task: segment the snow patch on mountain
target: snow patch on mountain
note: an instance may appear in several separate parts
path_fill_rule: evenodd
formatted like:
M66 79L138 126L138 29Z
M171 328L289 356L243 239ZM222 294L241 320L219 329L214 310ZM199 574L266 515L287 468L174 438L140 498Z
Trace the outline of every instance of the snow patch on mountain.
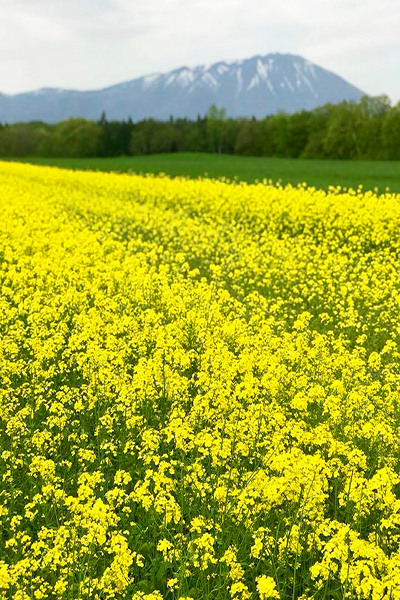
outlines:
M177 77L177 81L184 87L186 87L193 83L194 79L195 79L193 71L189 69L185 69L181 71Z
M287 86L290 90L292 92L294 92L294 87L286 75L285 75L283 80L281 83L281 87L283 87Z
M310 81L303 71L302 66L296 62L295 61L294 66L296 72L296 76L297 86L300 88L303 82L310 90L316 99L318 96L318 94L312 85Z
M144 90L149 88L150 87L159 80L160 76L160 74L151 74L142 78L142 86Z
M211 87L215 89L219 87L220 84L219 83L217 80L211 73L207 72L202 75L201 80L207 84Z
M249 91L260 84L260 78L258 73L256 73L252 78L247 88L247 91Z
M269 67L268 63L266 64L263 63L261 59L258 59L257 62L257 73L261 79L266 80L268 77L268 67Z
M242 69L239 67L236 71L237 84L236 91L236 96L238 96L241 92L243 88L243 80Z
M225 64L220 64L216 69L218 74L221 75L226 72L229 71L229 67Z
M308 60L305 60L303 64L304 64L305 67L309 72L312 76L314 78L318 77L317 76L315 65Z
M276 95L276 93L273 85L271 81L268 79L266 82L268 88L273 95Z

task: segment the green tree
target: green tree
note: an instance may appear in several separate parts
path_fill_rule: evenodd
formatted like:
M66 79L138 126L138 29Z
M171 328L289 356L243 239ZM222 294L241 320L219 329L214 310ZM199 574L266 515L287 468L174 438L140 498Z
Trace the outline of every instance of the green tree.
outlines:
M304 111L294 113L290 116L287 127L287 138L286 143L287 147L286 152L286 156L293 158L297 158L301 156L308 142L310 134L310 125L311 117L309 112Z
M291 116L281 111L264 119L261 124L261 130L259 133L259 143L260 151L263 156L271 156L284 157L289 155L288 144L288 128Z
M259 149L257 132L258 122L253 119L241 119L234 148L234 153L242 155L253 156L259 155Z
M163 123L161 122L156 124L152 140L152 144L151 151L154 153L162 153L166 152L170 153L177 152L180 146L180 137L178 128L171 123Z
M363 121L360 105L354 102L350 102L344 101L334 107L330 114L326 133L323 144L326 155L330 158L337 159L348 159L361 157L362 151L360 142L361 142L362 121Z
M6 126L0 129L0 155L13 157L32 156L40 154L46 139L50 136L51 126L41 122L32 122L28 123L19 123Z
M131 136L130 145L130 152L135 155L138 154L142 154L144 155L152 153L152 142L156 126L156 122L152 119L147 119L142 121L134 126Z
M361 112L361 116L362 122L359 133L359 143L362 158L368 158L373 159L382 158L383 154L382 145L382 127L385 115L390 109L391 104L389 99L386 95L376 96L377 97L364 96L359 103L359 108Z
M78 157L87 157L96 156L99 154L101 139L101 126L97 123L81 118L71 118L57 124L54 129L50 142L51 151L53 156Z
M382 143L384 155L385 158L391 160L400 160L400 102L392 108L385 114L382 127Z
M209 108L206 116L207 122L207 132L209 144L210 148L212 152L222 153L223 149L223 137L224 121L226 114L226 108L219 108L213 103Z
M326 158L326 152L324 146L324 142L333 105L328 104L321 107L319 107L310 112L309 131L308 141L301 155L304 158Z

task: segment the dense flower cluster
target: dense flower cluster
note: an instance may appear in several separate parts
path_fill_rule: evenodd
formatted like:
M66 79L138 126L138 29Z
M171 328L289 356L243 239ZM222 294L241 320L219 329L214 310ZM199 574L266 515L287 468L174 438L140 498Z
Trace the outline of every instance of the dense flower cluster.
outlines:
M63 171L3 162L0 166L0 337L0 599L5 600L101 599L142 600L240 600L352 598L380 600L400 600L400 351L400 197L334 189L327 193L313 189L218 182Z

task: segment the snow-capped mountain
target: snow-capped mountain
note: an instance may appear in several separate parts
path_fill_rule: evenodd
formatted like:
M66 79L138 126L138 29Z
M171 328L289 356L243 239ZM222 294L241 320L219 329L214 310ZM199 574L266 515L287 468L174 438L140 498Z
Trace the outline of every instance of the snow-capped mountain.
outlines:
M124 119L131 117L134 121L149 117L165 120L171 116L193 118L205 114L211 104L226 108L228 117L253 116L260 118L280 110L291 112L303 109L311 109L329 102L334 103L344 100L359 100L364 93L333 73L318 66L299 56L287 54L270 54L232 62L222 61L208 66L203 65L192 68L184 67L162 74L153 74L95 91L79 91L45 88L32 92L10 95L0 94L0 122L9 122L38 120L56 122L72 116L80 116L97 120L104 110L108 119Z

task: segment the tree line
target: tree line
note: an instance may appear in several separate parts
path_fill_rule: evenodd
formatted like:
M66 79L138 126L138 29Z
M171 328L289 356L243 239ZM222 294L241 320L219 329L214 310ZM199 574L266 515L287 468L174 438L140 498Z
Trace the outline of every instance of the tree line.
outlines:
M38 122L7 124L0 125L0 155L10 157L36 156L47 157L109 157L125 155L141 155L170 152L208 152L254 156L301 158L400 160L400 102L393 107L387 96L365 97L358 103L345 101L338 104L328 104L310 111L302 111L291 114L280 112L262 119L248 118L226 118L224 109L212 105L206 114L192 121L184 118L171 118L167 121L147 119L135 123L130 119L123 121L109 121L104 113L97 122L79 118L71 118L54 125Z

